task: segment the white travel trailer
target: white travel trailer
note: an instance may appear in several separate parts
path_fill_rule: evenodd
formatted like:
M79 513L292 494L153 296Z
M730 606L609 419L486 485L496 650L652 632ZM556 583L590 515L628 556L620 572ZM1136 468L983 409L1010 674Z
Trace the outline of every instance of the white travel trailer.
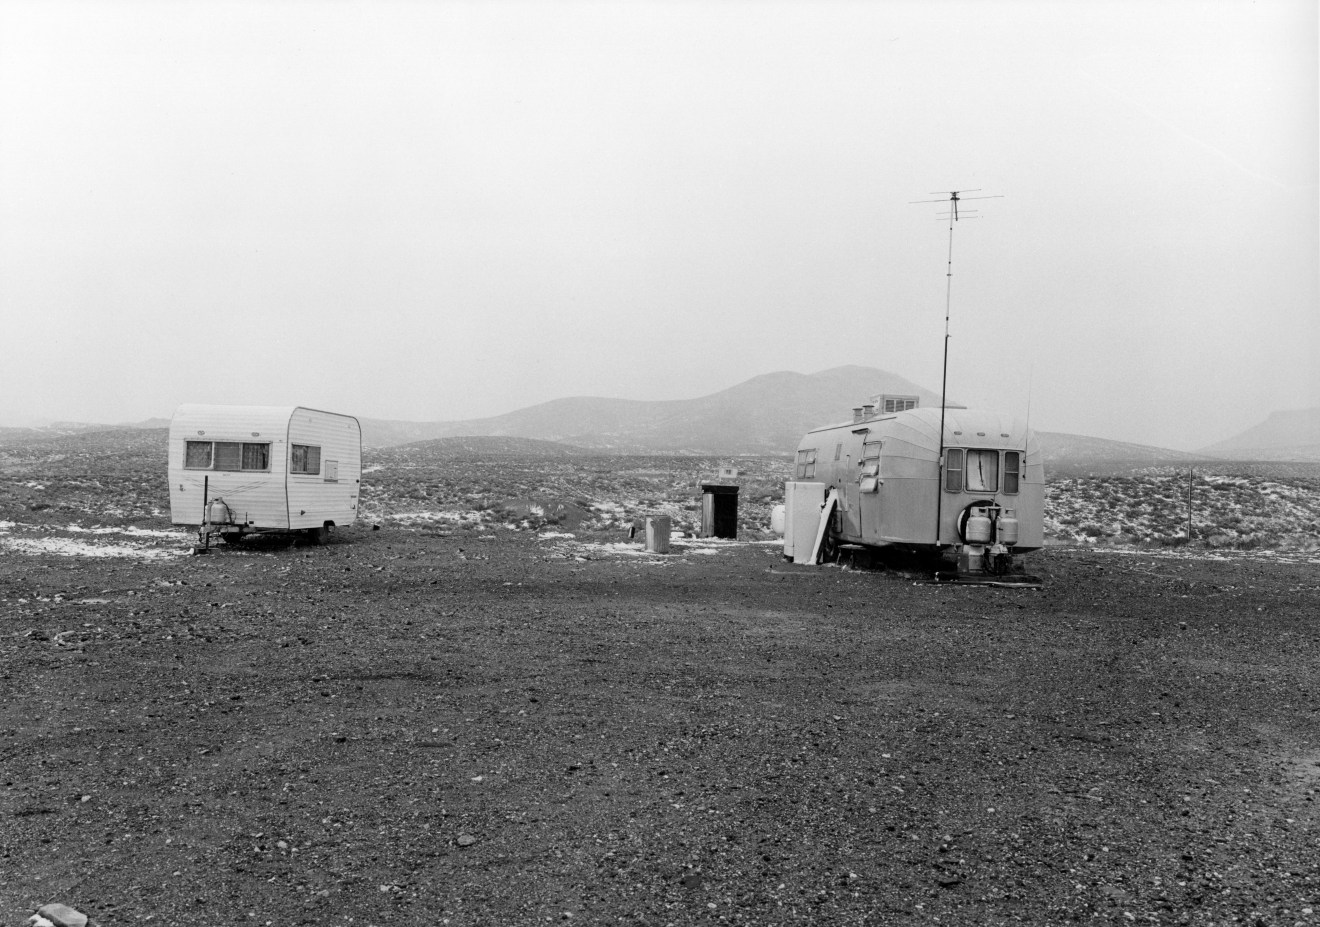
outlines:
M352 524L357 517L361 472L361 428L355 417L295 406L232 406L189 404L179 406L171 421L168 452L171 514L173 524L199 526L204 540L215 534L232 543L251 533L304 531L315 543L324 543L331 529Z
M915 408L915 396L908 402L855 409L853 421L812 430L800 442L795 463L796 497L811 498L804 490L815 489L816 509L825 520L819 532L820 559L832 559L840 544L902 548L932 552L956 551L962 574L1001 574L1018 568L1015 556L1043 547L1044 466L1037 437L1020 421L998 413L948 407L944 413L944 434L940 436L940 408ZM798 536L817 534L815 523L797 528Z

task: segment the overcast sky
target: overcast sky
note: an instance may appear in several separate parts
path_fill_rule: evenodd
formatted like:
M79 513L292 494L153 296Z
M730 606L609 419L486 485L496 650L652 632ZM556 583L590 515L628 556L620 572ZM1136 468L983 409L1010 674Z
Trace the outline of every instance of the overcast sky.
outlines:
M981 189L980 217L954 229L949 393L963 402L1031 415L1031 426L1188 449L1227 437L1279 410L1320 405L1320 226L1317 10L1315 2L721 2L584 3L0 2L0 424L46 419L115 422L169 415L179 402L298 403L366 416L423 420L481 417L572 394L667 400L705 395L762 373L868 364L939 389L949 235L932 192ZM864 397L839 396L841 414Z

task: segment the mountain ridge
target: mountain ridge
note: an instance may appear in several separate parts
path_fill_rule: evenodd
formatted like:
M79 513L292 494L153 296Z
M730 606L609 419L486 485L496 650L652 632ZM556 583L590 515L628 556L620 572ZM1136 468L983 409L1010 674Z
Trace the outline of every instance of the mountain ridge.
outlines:
M364 442L374 446L394 445L402 434L413 440L468 435L516 436L563 442L613 453L669 453L754 454L791 452L806 431L828 421L845 420L852 404L861 404L882 393L918 396L922 405L938 404L938 395L896 374L874 368L847 365L807 375L791 371L778 371L757 376L720 391L692 399L647 401L584 396L555 399L493 417L426 423L406 423L362 418Z
M589 396L560 397L485 418L420 422L362 417L363 441L368 447L389 447L441 439L506 438L552 442L592 454L782 455L792 453L804 433L823 425L847 421L852 407L875 400L882 394L917 396L922 406L938 405L939 395L892 372L851 364L809 374L781 370L762 374L707 395L690 399L644 400ZM1149 465L1185 463L1210 458L1271 461L1320 461L1320 408L1273 412L1265 421L1232 438L1189 452L1062 432L1040 432L1047 459ZM65 436L164 427L169 420L156 418L133 424L53 423L38 427L0 427L0 443L13 445Z
M1274 411L1262 422L1228 439L1205 446L1199 452L1220 457L1260 461L1320 461L1320 407Z

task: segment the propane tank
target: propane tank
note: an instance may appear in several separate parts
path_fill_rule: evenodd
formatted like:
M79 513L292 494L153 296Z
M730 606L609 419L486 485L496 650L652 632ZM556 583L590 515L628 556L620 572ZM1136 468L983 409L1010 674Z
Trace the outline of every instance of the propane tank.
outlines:
M1005 509L997 520L996 525L998 543L1007 546L1012 546L1018 543L1018 535L1019 523L1014 509Z
M774 506L771 512L771 528L772 532L782 537L785 535L785 505L781 503Z
M229 524L231 520L231 513L229 508L223 500L218 498L209 503L207 516L209 524Z
M989 544L992 539L992 523L984 508L978 507L972 509L966 522L965 529L965 541L969 544Z

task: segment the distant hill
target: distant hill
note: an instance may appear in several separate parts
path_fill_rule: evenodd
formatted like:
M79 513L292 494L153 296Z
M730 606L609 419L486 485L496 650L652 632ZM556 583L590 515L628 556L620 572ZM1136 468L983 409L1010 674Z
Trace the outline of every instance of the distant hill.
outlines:
M362 418L363 442L369 447L416 446L421 453L445 456L639 454L712 456L789 455L809 429L849 420L852 408L885 394L916 395L923 406L938 405L939 395L895 374L871 367L845 366L807 375L786 370L758 376L719 392L693 399L649 401L593 397L560 398L488 418L428 423ZM1192 453L1066 433L1039 432L1047 468L1056 471L1121 470L1192 463L1209 458L1267 461L1320 461L1320 408L1273 413L1265 422L1235 437ZM34 428L0 428L0 446L45 445L67 439L83 446L164 442L166 420L154 419L126 426L62 422Z
M1037 436L1041 444L1047 475L1064 473L1097 475L1103 472L1125 472L1141 468L1185 465L1205 460L1207 455L1073 434L1053 432L1038 432Z
M1233 437L1203 448L1202 453L1237 460L1266 461L1320 461L1320 407L1306 409L1273 412L1265 421Z
M13 427L0 427L0 447L43 449L64 449L91 452L99 450L113 452L119 449L134 449L159 445L163 453L167 443L168 428L86 424L75 427L53 426L35 428Z
M394 446L391 451L433 457L497 457L506 456L529 457L562 457L585 456L597 453L587 448L539 439L505 436L462 436L433 439Z
M82 422L52 422L48 424L33 426L0 426L0 444L19 444L33 442L46 442L60 437L115 432L130 432L143 430L168 429L170 420L162 418L151 418L141 422L118 424L86 423Z
M758 376L725 390L696 399L653 401L584 397L558 399L484 419L427 423L362 419L364 444L386 446L431 438L479 435L525 437L573 444L599 453L790 454L808 429L849 419L851 408L884 393L918 396L923 405L938 404L938 395L895 374L872 368L849 365L809 375L785 371Z

